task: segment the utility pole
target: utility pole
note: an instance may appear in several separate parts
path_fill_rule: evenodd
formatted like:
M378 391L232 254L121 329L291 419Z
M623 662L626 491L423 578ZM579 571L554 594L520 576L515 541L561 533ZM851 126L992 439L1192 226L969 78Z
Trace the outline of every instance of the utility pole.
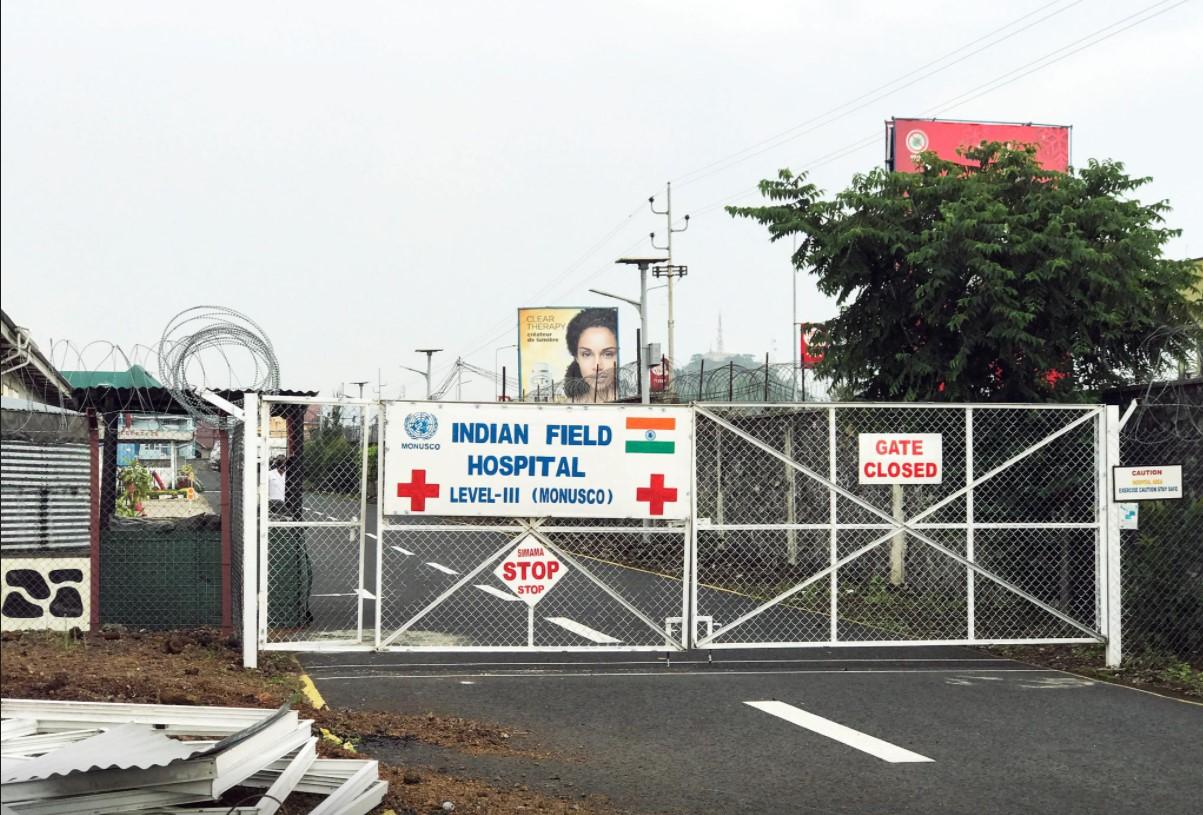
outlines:
M687 266L674 266L672 258L672 235L688 230L690 215L684 215L685 225L679 229L673 229L671 194L671 181L666 186L666 207L664 211L655 210L654 195L648 198L652 214L666 215L667 227L666 246L656 246L654 231L650 236L653 248L666 251L667 255L664 264L653 270L653 275L658 278L663 276L667 278L668 294L668 317L667 326L668 356L670 364L676 365L675 344L674 294L674 278L687 275Z
M426 400L432 400L432 386L431 382L432 370L432 357L434 353L440 352L445 349L415 349L415 353L422 353L426 354L426 370L424 371L403 365L399 367L424 376L426 383Z

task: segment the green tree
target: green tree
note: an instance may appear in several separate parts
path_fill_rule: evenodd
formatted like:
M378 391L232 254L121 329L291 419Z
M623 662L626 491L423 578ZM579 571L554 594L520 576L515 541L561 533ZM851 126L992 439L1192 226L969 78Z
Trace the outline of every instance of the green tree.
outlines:
M1165 202L1143 204L1132 195L1150 179L1129 177L1120 162L1092 160L1084 169L1063 174L1039 167L1034 148L985 143L964 153L967 167L924 152L919 173L894 173L881 169L856 175L847 189L828 200L805 176L785 170L759 184L767 205L726 208L733 216L751 218L767 227L772 241L798 236L793 265L816 275L819 290L838 299L840 314L826 325L827 353L817 372L845 393L868 399L960 401L1060 401L1155 375L1168 360L1187 354L1191 340L1165 326L1199 325L1186 294L1200 274L1190 262L1163 259L1162 248L1179 231L1164 227Z

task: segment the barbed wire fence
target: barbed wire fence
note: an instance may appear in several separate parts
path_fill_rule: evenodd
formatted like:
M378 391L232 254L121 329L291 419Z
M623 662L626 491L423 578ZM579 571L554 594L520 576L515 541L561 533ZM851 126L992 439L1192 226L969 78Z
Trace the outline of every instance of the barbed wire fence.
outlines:
M242 423L218 404L240 400L243 391L279 390L279 367L272 345L258 324L234 310L219 306L203 306L183 311L170 320L157 344L124 346L104 339L79 345L69 340L53 341L43 358L62 380L56 388L37 381L32 366L5 363L4 447L5 463L4 559L23 567L21 591L5 590L5 627L12 625L10 610L29 614L25 627L53 627L63 615L36 620L29 605L54 605L44 585L58 577L79 595L71 625L87 628L89 623L151 629L218 626L237 632L241 618ZM98 524L97 552L92 553L92 523ZM23 516L13 512L16 505L31 510ZM92 483L100 484L93 508Z
M755 367L728 361L674 369L667 359L652 368L648 401L656 403L723 402L775 403L809 401L832 401L830 382L818 378L812 370L799 368L791 363L769 363ZM609 372L599 372L592 377L567 377L520 384L518 378L505 374L503 387L501 374L458 359L447 375L432 392L436 400L459 397L457 385L468 375L494 382L498 394L508 401L583 403L638 402L642 396L638 363L628 363Z

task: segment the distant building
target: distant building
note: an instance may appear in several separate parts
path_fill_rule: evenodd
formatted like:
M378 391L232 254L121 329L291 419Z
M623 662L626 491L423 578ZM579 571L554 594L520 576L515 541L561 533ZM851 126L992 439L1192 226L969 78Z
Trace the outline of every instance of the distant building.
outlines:
M703 354L694 354L684 368L677 370L686 374L698 374L703 368L707 371L714 371L722 367L726 367L733 363L736 368L755 368L764 366L764 357L757 357L751 354L733 353L727 353L720 351L711 351Z
M181 465L199 458L195 421L191 416L157 414L131 410L122 413L122 420L118 427L117 466L123 467L138 461L153 473L163 487L175 487ZM135 365L124 371L64 371L63 375L73 388L111 388L117 390L143 391L162 390L162 385L140 365ZM138 405L139 400L131 398L129 404Z

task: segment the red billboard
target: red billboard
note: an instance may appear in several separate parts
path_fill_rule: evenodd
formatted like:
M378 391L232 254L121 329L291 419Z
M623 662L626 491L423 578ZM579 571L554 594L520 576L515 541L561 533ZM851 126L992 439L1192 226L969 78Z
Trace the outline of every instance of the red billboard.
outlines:
M1017 144L1036 144L1036 158L1042 167L1061 172L1068 171L1070 151L1070 128L1066 126L897 118L887 122L887 167L898 172L918 172L914 159L919 152L933 151L942 159L964 164L965 158L957 154L957 149L976 146L984 141Z

